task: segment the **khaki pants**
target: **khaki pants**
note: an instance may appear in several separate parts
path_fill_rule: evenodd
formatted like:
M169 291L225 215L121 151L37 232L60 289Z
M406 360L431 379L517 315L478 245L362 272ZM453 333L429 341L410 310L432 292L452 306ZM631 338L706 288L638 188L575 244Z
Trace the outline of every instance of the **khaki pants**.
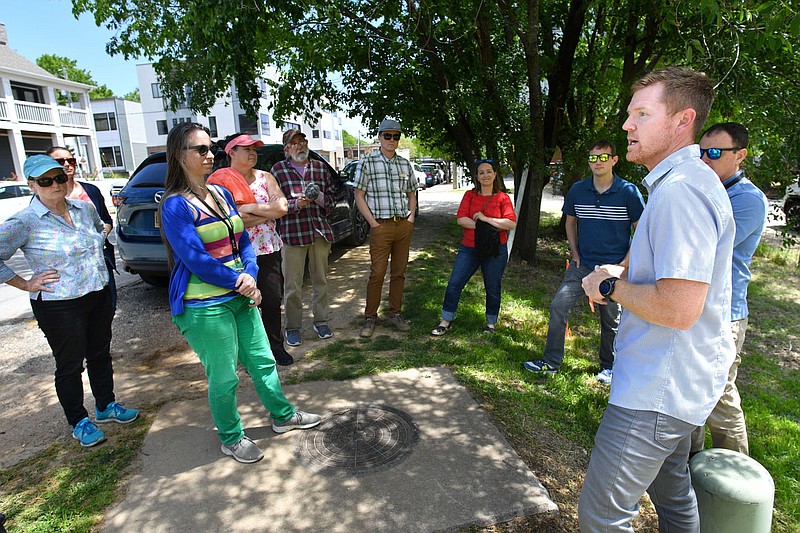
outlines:
M328 260L332 244L322 237L316 237L312 245L300 246L284 245L282 250L283 256L282 266L284 282L284 302L285 330L301 330L302 322L302 289L306 257L308 257L310 274L312 285L312 302L311 306L314 324L318 325L327 324L329 317L328 288L327 280Z
M413 223L403 218L397 219L379 219L380 226L370 230L370 255L371 259L370 276L368 281L365 314L367 318L377 318L377 313L380 303L383 284L391 255L391 265L389 291L389 314L397 314L401 312L406 271L413 228Z
M741 406L741 399L735 383L741 358L741 352L749 319L745 318L731 323L732 331L736 348L736 355L734 361L729 370L727 381L723 394L706 422L711 434L713 446L717 448L723 448L749 455L748 439L744 415ZM692 435L692 453L703 451L705 436L704 429L701 425Z

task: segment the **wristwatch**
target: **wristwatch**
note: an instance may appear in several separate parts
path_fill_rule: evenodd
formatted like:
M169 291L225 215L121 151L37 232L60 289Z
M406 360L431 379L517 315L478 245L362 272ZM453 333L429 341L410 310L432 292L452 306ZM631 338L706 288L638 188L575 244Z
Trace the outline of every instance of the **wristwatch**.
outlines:
M611 297L615 289L615 285L619 278L615 277L610 277L603 280L599 285L599 291L602 296L608 300L613 302L614 301Z

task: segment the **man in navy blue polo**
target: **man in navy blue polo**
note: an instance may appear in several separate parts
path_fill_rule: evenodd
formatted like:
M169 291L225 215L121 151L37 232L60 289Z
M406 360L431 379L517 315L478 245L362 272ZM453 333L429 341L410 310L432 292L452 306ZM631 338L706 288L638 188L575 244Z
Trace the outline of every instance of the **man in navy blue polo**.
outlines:
M613 169L618 160L616 148L610 140L599 140L590 147L588 161L592 176L576 183L569 190L562 209L566 216L566 230L571 256L571 261L562 282L551 304L549 326L543 358L523 363L524 367L531 372L544 373L555 373L561 365L564 355L565 334L568 317L574 306L586 298L581 283L596 265L611 264L622 264L626 263L632 233L644 209L644 202L641 194L636 186L614 174ZM614 357L614 343L622 308L614 302L599 306L601 322L600 369L597 380L607 384L611 382Z

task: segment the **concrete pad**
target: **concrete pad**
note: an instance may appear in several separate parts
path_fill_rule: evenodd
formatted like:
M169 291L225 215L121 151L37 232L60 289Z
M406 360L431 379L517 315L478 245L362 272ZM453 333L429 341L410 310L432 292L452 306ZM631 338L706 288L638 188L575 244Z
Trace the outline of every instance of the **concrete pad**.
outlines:
M285 387L286 396L303 411L329 413L358 404L384 405L407 412L419 427L419 439L410 455L392 467L357 476L317 474L296 457L299 431L276 435L245 374L240 385L239 404L247 434L265 451L265 458L257 464L243 465L222 454L205 399L174 403L163 407L145 440L141 472L132 478L123 501L108 512L102 532L169 532L182 531L425 532L449 530L473 524L484 525L541 512L558 510L544 489L474 399L446 368L426 368L377 375L344 382L323 381Z

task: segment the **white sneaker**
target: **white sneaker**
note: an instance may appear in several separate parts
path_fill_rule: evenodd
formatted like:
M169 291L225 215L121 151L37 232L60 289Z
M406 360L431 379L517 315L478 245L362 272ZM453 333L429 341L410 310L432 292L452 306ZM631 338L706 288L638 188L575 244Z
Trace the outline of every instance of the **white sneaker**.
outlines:
M610 369L602 369L596 376L597 380L604 384L610 384L612 380L613 375L613 371Z

